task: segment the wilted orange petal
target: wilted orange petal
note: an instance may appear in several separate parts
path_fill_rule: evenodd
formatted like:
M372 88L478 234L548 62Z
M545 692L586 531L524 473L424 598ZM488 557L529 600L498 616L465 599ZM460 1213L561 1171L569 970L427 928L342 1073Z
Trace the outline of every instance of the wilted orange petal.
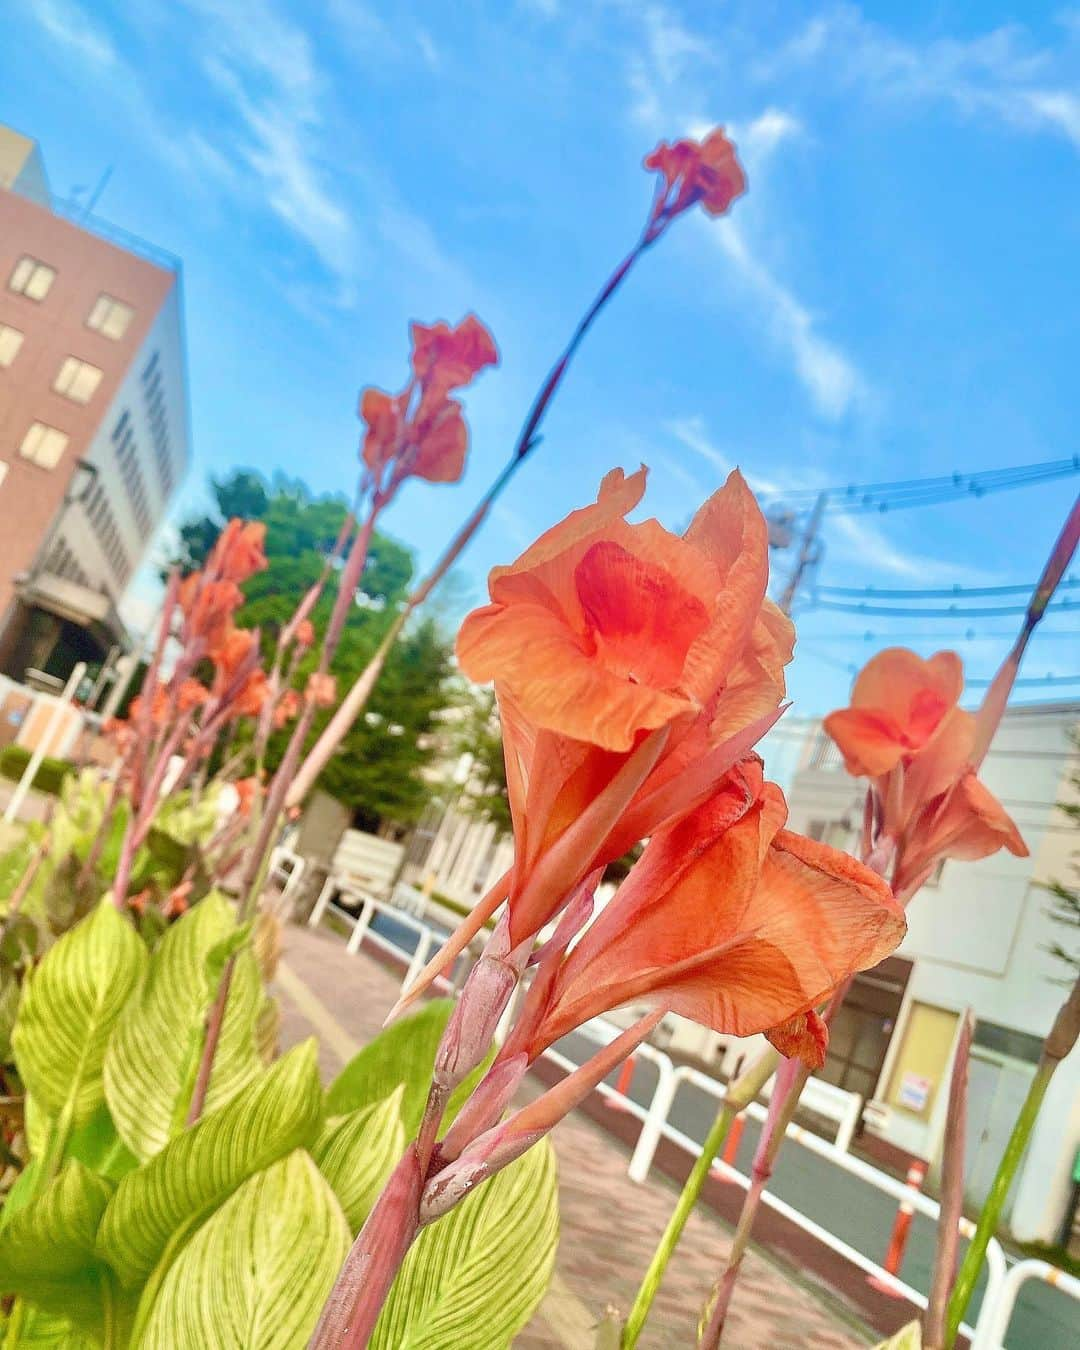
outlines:
M811 1070L820 1069L825 1063L829 1039L828 1026L817 1012L812 1010L801 1013L766 1031L765 1036L778 1051L787 1058L798 1058Z

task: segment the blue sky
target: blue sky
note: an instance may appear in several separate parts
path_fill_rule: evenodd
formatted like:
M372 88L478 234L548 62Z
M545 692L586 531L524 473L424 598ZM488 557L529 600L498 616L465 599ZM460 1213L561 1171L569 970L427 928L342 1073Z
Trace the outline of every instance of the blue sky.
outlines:
M387 524L430 561L505 457L532 393L589 298L636 235L651 194L639 160L656 140L724 123L737 141L752 187L726 223L687 218L649 255L590 339L547 423L545 444L507 493L465 564L479 600L484 573L593 492L607 467L649 463L651 510L678 527L735 462L764 490L984 469L1062 457L1077 452L1077 316L1080 311L1080 10L1032 3L838 4L576 0L288 4L288 0L15 1L0 54L0 117L40 140L53 187L61 195L113 169L98 212L183 257L196 459L178 510L204 500L206 475L240 464L301 475L315 488L350 490L355 479L358 389L404 383L408 320L479 314L495 332L504 359L467 397L473 442L466 482L456 489L409 486ZM819 581L834 585L926 586L1026 582L1035 578L1077 479L991 498L881 517L831 517ZM975 677L989 675L1008 642L1014 619L877 621L807 609L791 687L800 712L818 712L844 700L848 665L899 632L922 650L957 643ZM1077 616L1051 619L1031 655L1029 674L1080 671Z

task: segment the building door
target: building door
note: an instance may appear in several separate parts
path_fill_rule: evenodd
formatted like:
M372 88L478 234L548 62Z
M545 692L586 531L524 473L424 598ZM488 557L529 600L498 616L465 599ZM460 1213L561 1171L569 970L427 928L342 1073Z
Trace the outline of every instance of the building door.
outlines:
M873 969L856 975L849 993L832 1022L826 1063L819 1076L831 1084L861 1095L868 1100L873 1096L912 966L905 958L889 957Z
M1033 1077L1034 1066L1027 1062L991 1052L976 1046L972 1050L969 1069L967 1134L965 1144L965 1202L976 1209L985 1202L998 1165ZM1001 1216L1007 1221L1011 1206L1011 1195Z

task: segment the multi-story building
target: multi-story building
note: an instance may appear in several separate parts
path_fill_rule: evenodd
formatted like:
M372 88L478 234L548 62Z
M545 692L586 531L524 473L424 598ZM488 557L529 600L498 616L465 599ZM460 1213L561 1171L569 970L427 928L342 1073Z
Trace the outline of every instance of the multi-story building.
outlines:
M980 775L1016 821L1031 853L1023 859L1003 851L977 862L946 861L908 908L909 931L896 953L875 970L856 977L851 993L833 1024L825 1078L868 1099L873 1131L899 1149L935 1162L940 1158L952 1061L960 1014L970 1005L977 1019L970 1067L965 1182L969 1202L982 1202L1037 1065L1043 1041L1067 992L1069 969L1050 952L1055 943L1068 949L1070 935L1049 916L1050 900L1041 882L1069 879L1080 837L1055 803L1076 798L1071 781L1078 763L1074 734L1080 723L1080 702L1019 706L1006 713ZM1054 1241L1070 1201L1072 1168L1080 1146L1080 1047L1059 1068L1045 1100L1029 1152L1011 1196L1007 1216L1014 1235L1023 1240ZM846 775L839 752L817 722L803 720L784 732L797 745L798 759L788 791L791 828L842 848L857 851L866 785Z
M0 512L0 669L19 679L31 668L62 679L77 660L99 661L125 637L116 606L144 553L189 460L189 431L179 261L72 206L52 199L35 141L0 126Z

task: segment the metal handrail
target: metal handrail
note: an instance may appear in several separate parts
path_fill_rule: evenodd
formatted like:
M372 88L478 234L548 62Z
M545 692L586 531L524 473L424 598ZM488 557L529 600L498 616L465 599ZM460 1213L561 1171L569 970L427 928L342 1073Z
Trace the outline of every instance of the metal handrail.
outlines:
M632 1180L644 1183L661 1136L697 1157L701 1155L702 1145L669 1123L667 1118L680 1082L690 1081L720 1099L726 1092L726 1086L688 1066L679 1066L669 1084L658 1084L649 1108L643 1117L644 1124L627 1171ZM789 1124L786 1134L795 1142L879 1190L905 1203L936 1222L941 1214L938 1202L801 1126ZM923 1310L927 1305L927 1297L767 1190L763 1194L764 1203L798 1227ZM992 1237L987 1250L987 1285L976 1329L963 1325L960 1329L972 1339L972 1350L990 1350L977 1338L999 1295L1008 1269L1001 1244ZM747 1190L751 1179L720 1159L713 1159L713 1170ZM758 1103L751 1103L745 1111L756 1119L763 1120L767 1113ZM976 1227L964 1217L958 1226L963 1237L972 1238Z
M1026 1282L1033 1279L1041 1280L1080 1302L1080 1280L1065 1271L1042 1260L1028 1259L1019 1262L1009 1270L991 1308L985 1308L988 1300L984 1300L985 1316L980 1315L976 1338L972 1344L972 1350L1004 1350L1006 1336L1020 1288Z

